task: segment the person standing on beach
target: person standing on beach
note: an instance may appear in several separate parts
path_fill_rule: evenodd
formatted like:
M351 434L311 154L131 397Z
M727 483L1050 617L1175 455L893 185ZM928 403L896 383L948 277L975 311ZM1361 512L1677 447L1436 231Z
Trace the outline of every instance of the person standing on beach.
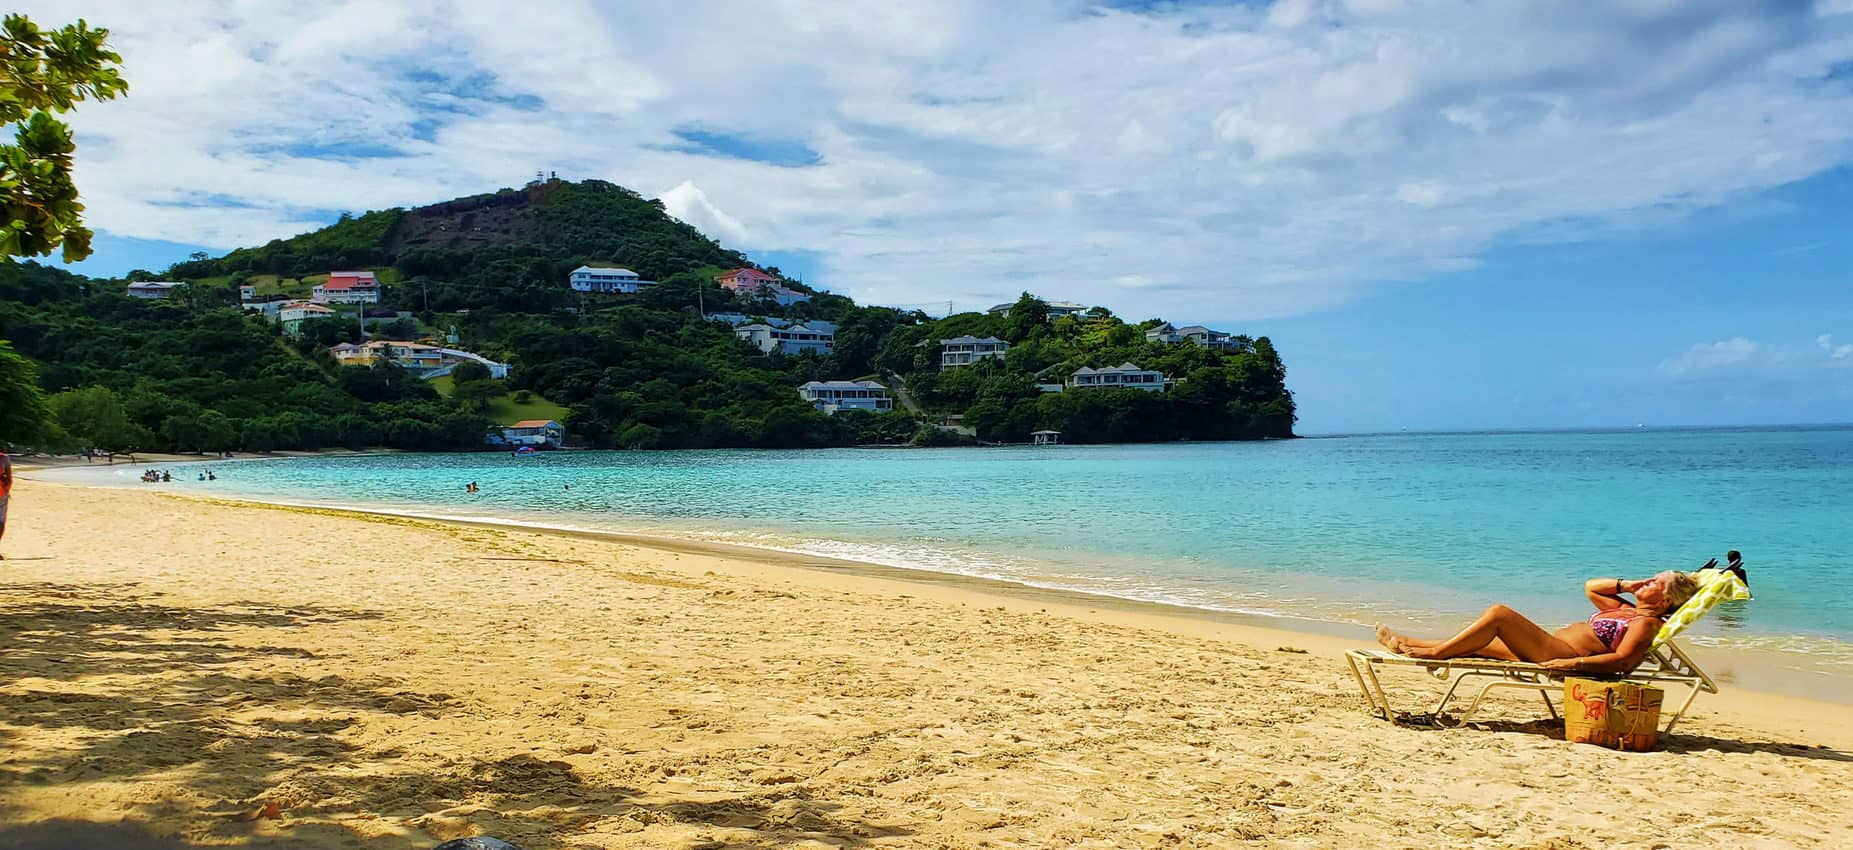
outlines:
M13 483L13 473L10 459L4 452L0 452L0 540L3 540L7 521L7 514L10 498L10 490ZM4 560L4 555L0 553L0 560Z

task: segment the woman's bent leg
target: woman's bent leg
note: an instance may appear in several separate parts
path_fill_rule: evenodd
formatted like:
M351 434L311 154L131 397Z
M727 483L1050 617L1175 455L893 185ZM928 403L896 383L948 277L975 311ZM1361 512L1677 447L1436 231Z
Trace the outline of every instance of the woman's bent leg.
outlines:
M1575 657L1578 653L1574 649L1517 612L1504 605L1495 605L1455 636L1438 644L1427 646L1405 644L1406 654L1416 658L1446 659L1486 654L1502 649L1515 660L1535 662L1557 658Z

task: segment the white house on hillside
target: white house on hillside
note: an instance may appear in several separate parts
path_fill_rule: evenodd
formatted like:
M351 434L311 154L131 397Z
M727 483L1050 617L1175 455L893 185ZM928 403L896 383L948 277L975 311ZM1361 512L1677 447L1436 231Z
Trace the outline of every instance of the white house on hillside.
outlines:
M328 280L313 288L311 301L320 304L336 303L343 304L360 304L379 303L381 296L381 287L374 273L369 271L339 271L330 273Z
M1147 341L1162 343L1178 343L1188 341L1213 350L1230 351L1243 350L1245 346L1234 340L1230 334L1212 330L1203 326L1194 326L1176 327L1167 322L1146 330L1145 334Z
M789 354L814 353L820 356L830 353L834 346L834 326L828 332L802 324L792 325L781 328L762 323L754 323L733 328L737 338L747 341L767 354L777 351Z
M1047 317L1052 320L1085 312L1089 306L1069 301L1047 301L1048 312ZM1010 302L996 305L988 309L987 313L1008 317L1016 302Z
M1084 367L1075 371L1066 382L1067 389L1104 388L1129 388L1162 393L1166 382L1165 376L1160 372L1141 369L1132 363L1124 363L1119 366L1099 369Z
M183 282L151 281L130 283L127 288L127 295L133 298L153 300L170 300L178 289L187 285Z
M811 403L820 411L831 415L840 410L858 409L879 412L892 410L893 403L885 386L873 381L836 381L824 382L812 381L799 386L798 391L801 398Z
M323 305L300 301L282 303L277 309L276 315L278 322L287 334L294 336L299 334L302 322L310 319L335 317L336 311Z
M636 272L623 268L582 266L569 273L569 285L574 291L585 292L636 294L643 286L654 285L655 281L642 280Z
M338 364L368 366L381 361L387 361L427 379L450 374L454 367L463 362L476 362L488 369L491 378L505 378L510 367L470 352L413 342L390 340L373 340L359 344L343 343L331 347L330 352Z
M969 366L978 360L1002 357L1009 349L1009 343L994 337L975 337L967 335L940 341L941 353L941 369Z

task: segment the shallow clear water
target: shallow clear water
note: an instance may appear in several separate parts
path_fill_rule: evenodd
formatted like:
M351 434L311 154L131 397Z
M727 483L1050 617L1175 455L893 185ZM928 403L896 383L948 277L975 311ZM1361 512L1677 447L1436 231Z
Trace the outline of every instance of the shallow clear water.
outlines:
M660 532L1208 608L1342 622L1443 626L1498 600L1550 625L1587 615L1580 583L1593 576L1642 577L1669 567L1690 569L1732 547L1745 551L1757 600L1720 611L1696 630L1696 640L1812 653L1837 662L1853 660L1853 565L1853 429L1776 429L1355 436L1252 443L928 450L565 452L520 459L497 453L279 459L214 465L217 482L197 482L189 470L167 489L458 516L489 516L582 528ZM69 475L134 482L142 467L91 468Z

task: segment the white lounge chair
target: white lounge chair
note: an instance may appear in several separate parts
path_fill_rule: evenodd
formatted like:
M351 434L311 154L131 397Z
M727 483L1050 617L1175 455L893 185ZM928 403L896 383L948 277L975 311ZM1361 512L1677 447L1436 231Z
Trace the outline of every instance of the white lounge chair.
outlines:
M1605 675L1548 670L1532 663L1473 658L1430 660L1411 658L1379 649L1354 650L1346 653L1347 661L1364 698L1369 713L1393 722L1410 716L1395 712L1379 679L1380 668L1415 667L1442 681L1454 680L1428 717L1441 724L1445 711L1464 682L1486 680L1454 725L1466 724L1494 688L1534 690L1541 695L1553 720L1559 717L1552 693L1561 693L1564 676L1610 680L1626 680L1655 685L1683 685L1689 690L1668 717L1664 731L1668 734L1701 692L1718 693L1718 685L1671 640L1725 599L1746 600L1752 598L1745 584L1731 573L1704 569L1699 573L1703 586L1660 629L1642 663L1629 673Z

